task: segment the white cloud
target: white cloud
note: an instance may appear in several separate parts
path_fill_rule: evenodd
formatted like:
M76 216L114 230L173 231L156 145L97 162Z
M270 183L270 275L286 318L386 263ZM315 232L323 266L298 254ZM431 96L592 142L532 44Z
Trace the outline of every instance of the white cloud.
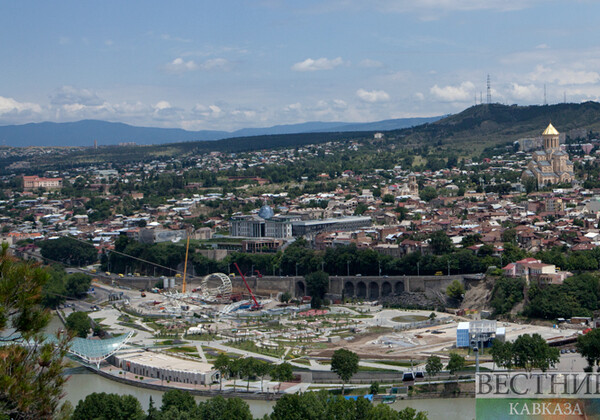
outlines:
M106 46L110 46L114 45L114 44L113 40L109 39L106 39L108 40L104 40L106 41L104 42Z
M163 100L158 102L153 106L155 110L160 111L172 108L171 104L167 101L166 101Z
M231 62L226 59L222 58L216 58L212 59L209 59L203 62L199 67L203 70L230 70L231 66Z
M192 60L186 61L180 57L175 59L170 63L168 63L165 67L167 71L172 73L179 74L190 71L196 70L198 67L196 63Z
M213 70L228 71L232 68L231 62L223 58L216 58L208 59L198 64L193 60L186 61L182 58L178 57L164 67L169 73L178 74L198 70L210 71Z
M7 114L32 113L39 113L43 110L40 105L33 103L23 102L19 102L12 98L8 98L0 96L0 115Z
M301 110L302 109L302 105L299 102L295 102L297 103L290 104L284 107L283 110L286 112L296 112Z
M425 98L424 94L420 92L416 92L414 95L415 98L419 101L423 101Z
M516 83L512 83L511 88L509 93L512 98L525 101L532 101L536 100L538 101L542 98L542 93L540 88L532 84L526 85L520 85Z
M382 90L378 90L368 91L364 89L358 89L355 94L363 101L371 103L384 102L389 101L390 97L388 93Z
M544 82L555 83L562 85L569 85L592 84L597 83L600 79L600 75L598 72L563 68L550 68L542 65L538 65L534 72L530 73L531 80Z
M96 93L86 89L79 89L72 86L63 86L58 89L50 96L51 104L54 105L69 105L80 104L84 106L99 106L104 102Z
M370 59L365 59L361 61L360 60L359 66L365 68L378 68L383 67L383 63L379 61Z
M333 107L337 109L345 109L349 106L348 105L344 100L339 99L335 99L331 102L333 102Z
M308 58L302 62L296 63L290 68L293 70L302 72L307 71L330 70L343 64L344 63L341 57L338 57L334 59L320 58L315 60L310 58Z
M440 100L450 102L458 102L471 101L473 97L475 87L473 83L469 81L461 83L459 86L448 86L440 87L436 84L430 89L430 93Z

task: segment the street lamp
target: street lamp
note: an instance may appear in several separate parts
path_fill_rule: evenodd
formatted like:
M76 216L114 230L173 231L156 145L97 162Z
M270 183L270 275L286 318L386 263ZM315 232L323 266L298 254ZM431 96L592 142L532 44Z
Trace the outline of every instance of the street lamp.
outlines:
M347 260L347 275L349 278L349 266L350 262L351 261Z
M418 260L417 265L417 276L420 276L420 263Z
M297 278L298 276L298 264L296 261L295 266L295 274Z
M379 271L379 277L381 277L381 263L382 262L378 261Z

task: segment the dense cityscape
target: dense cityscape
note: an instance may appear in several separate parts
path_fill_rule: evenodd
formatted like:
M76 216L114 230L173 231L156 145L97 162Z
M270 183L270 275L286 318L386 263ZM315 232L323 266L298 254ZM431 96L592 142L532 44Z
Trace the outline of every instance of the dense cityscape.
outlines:
M92 4L66 0L58 2L7 2L0 17L0 52L4 62L0 90L0 420L197 420L419 420L600 418L600 81L596 2L434 0L202 2L105 1Z

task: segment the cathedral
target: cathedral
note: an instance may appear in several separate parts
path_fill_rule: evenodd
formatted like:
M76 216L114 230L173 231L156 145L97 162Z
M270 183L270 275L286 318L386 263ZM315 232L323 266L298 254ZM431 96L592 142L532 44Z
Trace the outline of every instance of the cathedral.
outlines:
M536 178L538 186L542 186L550 184L573 182L574 178L573 167L573 163L570 161L567 153L561 150L559 142L559 133L550 123L542 134L544 150L533 151L532 160L528 163L527 168L523 173L521 179L532 178Z

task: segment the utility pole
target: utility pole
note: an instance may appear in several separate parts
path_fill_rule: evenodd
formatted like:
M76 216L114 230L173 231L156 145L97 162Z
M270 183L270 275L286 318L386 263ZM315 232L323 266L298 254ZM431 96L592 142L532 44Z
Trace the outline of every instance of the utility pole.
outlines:
M297 278L298 276L298 264L296 261L295 266L295 274Z
M417 276L420 276L420 263L418 260L417 265Z
M381 277L381 263L382 262L378 261L379 269L379 277Z
M350 262L351 261L347 260L347 275L349 278L349 266Z
M450 261L448 258L447 262L448 270L448 276L450 276Z

